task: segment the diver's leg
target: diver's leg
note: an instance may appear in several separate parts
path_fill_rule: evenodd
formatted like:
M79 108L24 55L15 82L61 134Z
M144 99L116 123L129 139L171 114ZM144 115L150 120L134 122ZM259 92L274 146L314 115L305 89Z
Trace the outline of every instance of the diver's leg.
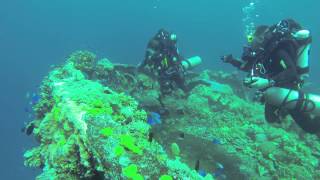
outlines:
M313 117L309 114L293 110L291 110L290 113L291 116L300 127L304 130L309 133L319 133L320 131L320 117Z
M267 122L272 123L281 123L282 116L278 113L280 113L279 107L269 104L266 103L265 106L265 118Z
M186 88L188 91L189 92L194 88L199 85L211 86L212 85L208 82L202 79L197 79L199 80L195 80L190 82L186 85Z

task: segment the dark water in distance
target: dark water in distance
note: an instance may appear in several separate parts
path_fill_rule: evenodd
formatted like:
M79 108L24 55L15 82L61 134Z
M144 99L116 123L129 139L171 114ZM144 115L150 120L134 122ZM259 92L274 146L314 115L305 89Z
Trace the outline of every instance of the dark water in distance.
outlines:
M25 94L29 91L35 91L42 79L49 71L50 65L64 62L65 57L75 50L84 49L93 51L100 57L108 57L114 62L136 64L142 60L146 44L149 39L159 28L164 27L178 34L180 51L186 56L200 55L204 61L202 68L220 69L228 71L234 70L219 61L219 56L229 52L239 56L245 40L244 35L242 7L248 4L249 0L184 0L68 0L56 0L52 1L36 0L0 0L0 68L1 87L0 91L1 113L1 123L0 128L1 146L0 179L33 179L38 172L23 167L23 151L32 146L32 139L19 132L24 122L28 120L27 115L24 111L26 104ZM264 24L271 24L277 22L283 18L291 17L296 19L312 31L314 41L311 58L311 81L319 84L319 46L320 24L318 10L320 2L316 0L292 1L294 0L260 0L256 12L260 17L257 22Z

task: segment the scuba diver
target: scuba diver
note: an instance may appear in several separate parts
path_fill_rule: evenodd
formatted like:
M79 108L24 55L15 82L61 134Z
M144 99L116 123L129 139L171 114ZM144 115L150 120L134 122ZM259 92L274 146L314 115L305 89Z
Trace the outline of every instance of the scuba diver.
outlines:
M301 90L306 79L309 75L309 58L312 39L309 31L302 28L302 26L292 19L285 19L274 25L270 26L258 26L254 34L248 36L248 46L244 48L241 60L233 58L232 55L226 55L221 58L223 62L229 63L243 71L248 72L248 76L244 80L244 85L250 88L257 88L260 99L265 105L265 117L268 122L272 123L276 122L280 123L282 118L289 114L301 128L310 133L316 133L320 132L320 96L310 94L306 94Z
M176 34L167 31L161 28L156 35L149 41L146 52L144 61L139 65L139 69L147 70L151 72L158 77L160 85L161 91L163 94L167 94L171 92L176 87L186 91L188 90L185 80L185 75L188 70L200 64L202 59L198 56L193 57L189 59L185 59L181 56L177 47L177 38Z

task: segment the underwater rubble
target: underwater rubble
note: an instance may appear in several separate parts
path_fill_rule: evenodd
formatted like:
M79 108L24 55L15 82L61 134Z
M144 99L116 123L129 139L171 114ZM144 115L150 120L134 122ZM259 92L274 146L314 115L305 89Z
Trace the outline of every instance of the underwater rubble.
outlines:
M178 89L166 96L160 94L160 87L155 77L145 72L137 71L134 66L113 63L107 59L98 60L93 53L86 51L78 51L70 55L65 64L55 67L44 80L40 88L40 101L32 107L36 118L28 124L28 129L32 129L33 135L39 143L36 147L26 151L24 155L26 167L41 168L43 172L35 178L40 180L53 179L131 179L135 180L146 179L158 179L162 180L181 179L191 180L212 179L320 179L320 169L319 165L320 151L320 144L317 136L303 133L289 118L282 124L268 124L264 119L264 111L263 106L248 99L248 90L243 88L236 75L223 72L215 72L208 70L198 73L191 73L186 80L191 83L200 79L207 83L197 85L187 94Z

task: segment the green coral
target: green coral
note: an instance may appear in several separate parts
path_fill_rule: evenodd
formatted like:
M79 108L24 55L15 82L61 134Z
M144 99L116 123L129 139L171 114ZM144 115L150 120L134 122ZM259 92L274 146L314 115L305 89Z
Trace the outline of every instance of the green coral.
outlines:
M178 144L176 143L172 143L171 146L171 151L174 156L179 156L180 154L180 149Z
M173 180L173 178L171 176L167 175L163 175L158 179L161 180Z
M138 173L138 169L137 165L133 164L131 165L130 165L127 167L123 169L123 172L124 176L130 179L135 180L142 180L144 179L142 175Z
M106 137L108 137L112 135L113 133L113 129L109 127L105 127L107 128L104 128L100 130L100 134Z
M52 119L56 121L60 121L61 117L60 115L61 113L61 107L60 107L57 105L55 105L52 110L51 112L52 118Z
M142 149L135 145L136 141L137 140L133 137L129 135L121 135L120 140L120 144L134 153L141 155L143 154L143 153Z
M94 116L103 115L107 114L108 115L113 113L112 107L107 104L102 102L102 100L98 100L100 99L97 100L93 102L92 101L92 105L86 108L86 111L89 115Z
M116 148L115 146L114 152L117 157L123 155L125 151L126 150L122 147L124 146L117 146Z

